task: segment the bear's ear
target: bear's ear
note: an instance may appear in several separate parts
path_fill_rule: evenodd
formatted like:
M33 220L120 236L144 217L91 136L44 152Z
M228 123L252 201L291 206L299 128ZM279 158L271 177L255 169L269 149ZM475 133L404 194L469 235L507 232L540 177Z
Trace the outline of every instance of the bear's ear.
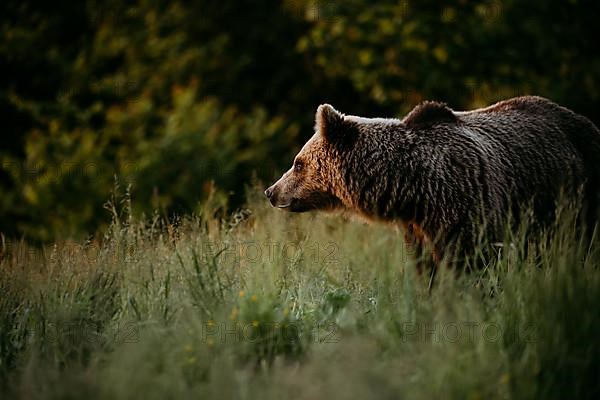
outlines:
M323 104L318 107L316 114L316 124L315 128L317 132L319 132L327 139L333 139L341 128L344 119L344 115L336 110L329 104Z

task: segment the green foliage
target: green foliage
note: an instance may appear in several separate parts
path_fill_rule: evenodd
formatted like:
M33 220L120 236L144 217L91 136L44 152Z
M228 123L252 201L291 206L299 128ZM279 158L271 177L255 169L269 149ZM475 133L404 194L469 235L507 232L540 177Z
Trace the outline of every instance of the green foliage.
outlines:
M319 1L319 17L310 32L299 41L299 47L315 54L317 62L327 70L330 77L348 76L357 90L374 101L404 113L422 99L442 99L454 107L481 106L500 99L523 94L538 94L568 105L598 121L597 108L598 97L597 90L600 80L600 60L595 54L595 39L598 29L589 14L599 6L593 1L553 2L533 1L492 0L471 2L460 0L440 2L433 1L380 1L367 7L362 1L340 2Z
M157 111L149 98L146 102L132 104L130 110L107 113L111 123L105 129L105 135L99 136L90 131L80 132L72 141L67 139L71 135L37 136L28 139L24 171L34 172L23 177L23 170L13 163L8 171L14 180L20 183L15 189L23 193L23 198L13 211L33 215L18 222L18 230L33 239L49 240L55 235L72 238L83 227L89 231L108 218L101 208L114 183L113 175L122 183L131 185L136 209L149 215L155 210L169 212L201 212L200 205L211 195L215 195L214 182L223 188L239 188L251 182L254 172L267 176L273 168L271 163L263 163L274 150L289 157L291 144L298 132L298 128L282 118L275 117L269 118L263 109L258 108L243 115L234 107L223 107L214 99L197 100L194 86L175 89L172 107L166 112L161 134L153 140L140 140L112 148L108 139L142 123ZM231 199L240 204L241 191L236 195L218 192L222 205ZM115 153L111 161L106 155L111 152Z
M415 266L393 230L380 226L367 226L344 218L286 214L269 209L253 190L248 211L230 223L208 217L184 219L176 226L155 220L149 224L129 216L126 202L114 205L115 218L103 241L65 242L34 249L23 242L4 242L0 264L0 374L1 398L153 398L203 396L225 398L358 398L542 398L547 399L596 398L600 388L597 380L599 352L597 307L600 302L600 247L597 239L590 245L580 238L566 216L556 230L538 243L510 232L498 255L484 260L483 269L465 273L442 268L432 293L428 293L428 278L416 275Z

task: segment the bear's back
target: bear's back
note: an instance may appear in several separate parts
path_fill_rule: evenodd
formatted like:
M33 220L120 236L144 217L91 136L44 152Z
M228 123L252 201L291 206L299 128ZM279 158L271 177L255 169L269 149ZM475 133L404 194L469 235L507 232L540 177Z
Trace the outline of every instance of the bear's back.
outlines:
M583 138L592 139L596 136L600 144L600 136L591 122L567 109L541 97L527 96L506 100L485 108L463 112L455 112L440 103L425 103L408 115L404 122L419 139L419 165L425 166L424 175L440 177L441 189L431 195L438 204L448 205L456 212L455 224L470 218L473 210L483 206L487 218L499 224L509 212L515 215L533 205L536 215L551 217L557 199L563 189L571 193L587 180L594 180L590 168L594 160L600 162L600 151L587 154L581 149Z
M537 165L560 168L560 164L581 164L585 170L582 174L584 179L590 181L595 185L600 182L600 131L590 120L545 98L537 96L524 96L502 101L488 107L471 111L455 113L459 120L469 129L496 142L502 150L513 154L508 157L518 159L523 162L524 168L533 168Z

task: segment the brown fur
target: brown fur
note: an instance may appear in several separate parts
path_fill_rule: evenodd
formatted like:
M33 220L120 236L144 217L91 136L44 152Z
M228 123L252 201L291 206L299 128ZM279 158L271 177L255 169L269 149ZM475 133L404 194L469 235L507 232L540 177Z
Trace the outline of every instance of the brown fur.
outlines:
M369 119L341 114L329 105L322 105L317 109L315 133L295 158L293 167L265 192L274 206L291 211L326 210L346 209L376 221L392 222L404 226L407 240L419 251L430 246L438 263L448 252L470 253L481 236L491 241L501 240L509 213L518 218L527 207L531 206L535 221L544 224L552 221L560 193L575 198L582 185L589 224L595 222L600 189L600 132L589 120L544 98L527 96L500 102L486 108L465 112L455 112L442 103L426 102L418 106L402 120L377 118Z

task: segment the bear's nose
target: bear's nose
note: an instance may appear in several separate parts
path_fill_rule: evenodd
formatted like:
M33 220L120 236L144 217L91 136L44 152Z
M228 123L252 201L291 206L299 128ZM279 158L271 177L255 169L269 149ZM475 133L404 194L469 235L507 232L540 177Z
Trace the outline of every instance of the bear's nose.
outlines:
M267 188L264 192L264 193L269 200L271 198L273 193L273 189L270 187L271 188Z

